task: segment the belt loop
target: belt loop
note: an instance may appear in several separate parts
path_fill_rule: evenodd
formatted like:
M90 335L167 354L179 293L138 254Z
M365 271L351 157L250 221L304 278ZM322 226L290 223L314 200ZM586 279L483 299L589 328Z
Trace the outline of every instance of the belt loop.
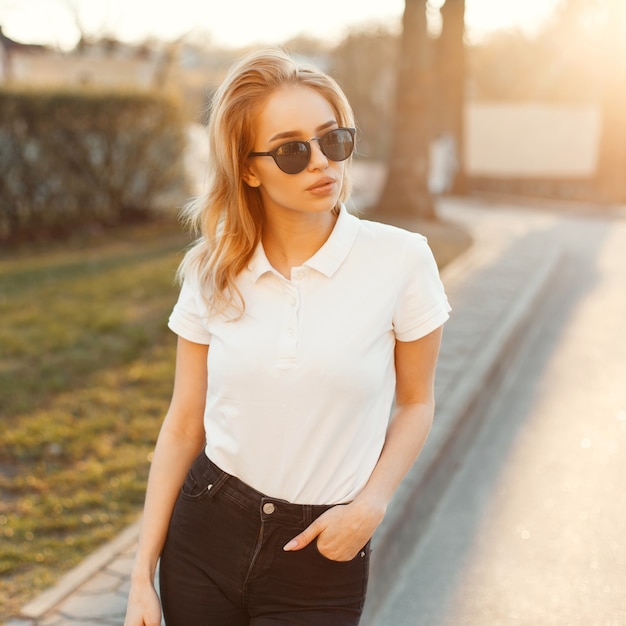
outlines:
M303 523L307 526L311 524L313 520L312 507L311 505L303 505Z
M203 451L201 455L204 468L203 476L207 483L211 483L211 497L213 497L223 485L227 482L230 477L230 475L225 472L209 459Z
M213 461L209 459L209 462L213 471L217 476L214 482L214 488L223 486L228 480L231 476L216 465Z

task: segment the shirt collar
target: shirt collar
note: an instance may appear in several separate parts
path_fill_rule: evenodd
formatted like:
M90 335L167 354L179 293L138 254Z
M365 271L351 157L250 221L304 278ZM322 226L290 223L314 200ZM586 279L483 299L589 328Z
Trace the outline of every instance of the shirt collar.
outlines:
M329 237L319 250L308 260L303 265L316 270L328 277L332 277L347 257L352 247L359 229L359 219L348 212L344 205L341 205L340 211L334 228Z
M337 271L348 255L356 238L359 228L359 219L348 212L345 206L341 205L337 221L329 237L319 250L310 258L303 265L330 277ZM261 242L259 242L252 256L248 265L252 281L256 282L266 272L276 273L275 269L270 264L266 256Z
M276 270L272 267L267 258L261 242L260 240L249 262L248 267L253 282L255 282L264 274L269 272L276 273Z

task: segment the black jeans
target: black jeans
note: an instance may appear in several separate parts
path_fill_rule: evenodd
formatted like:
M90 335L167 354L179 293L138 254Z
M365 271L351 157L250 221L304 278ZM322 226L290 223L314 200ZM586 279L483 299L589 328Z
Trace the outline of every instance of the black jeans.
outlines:
M283 546L331 506L298 505L263 495L238 479L222 471L208 459L203 452L195 461L183 485L174 510L160 564L160 590L166 624L172 626L268 626L272 625L317 626L356 626L362 612L367 584L370 547L368 543L351 562L338 562L327 559L317 549L315 541L300 551L284 552Z

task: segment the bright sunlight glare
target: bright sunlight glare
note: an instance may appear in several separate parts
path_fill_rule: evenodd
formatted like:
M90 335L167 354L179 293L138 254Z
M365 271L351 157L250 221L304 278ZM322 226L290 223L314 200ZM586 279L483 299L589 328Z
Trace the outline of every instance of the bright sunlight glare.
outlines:
M178 0L174 3L156 3L151 0L111 0L104 2L89 0L0 0L0 24L8 36L26 43L45 43L68 49L75 45L80 35L79 24L86 33L114 36L121 40L137 42L149 38L172 40L190 33L205 33L211 43L231 47L237 47L261 43L280 43L292 37L302 34L329 41L337 40L351 27L377 23L399 25L404 5L404 0L341 0L319 0L315 3L302 4L288 0L242 0L238 2L225 2L214 0ZM469 40L478 40L494 30L504 28L518 28L532 33L548 17L560 0L466 0L466 22ZM430 0L431 7L442 6L443 0Z

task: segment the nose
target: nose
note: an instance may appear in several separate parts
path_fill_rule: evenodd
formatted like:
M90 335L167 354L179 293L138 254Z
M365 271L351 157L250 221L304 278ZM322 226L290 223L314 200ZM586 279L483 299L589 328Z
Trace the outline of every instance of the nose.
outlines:
M312 138L309 142L311 149L311 155L309 163L309 169L315 170L316 169L327 169L329 161L322 151L319 144L319 140L316 138Z

